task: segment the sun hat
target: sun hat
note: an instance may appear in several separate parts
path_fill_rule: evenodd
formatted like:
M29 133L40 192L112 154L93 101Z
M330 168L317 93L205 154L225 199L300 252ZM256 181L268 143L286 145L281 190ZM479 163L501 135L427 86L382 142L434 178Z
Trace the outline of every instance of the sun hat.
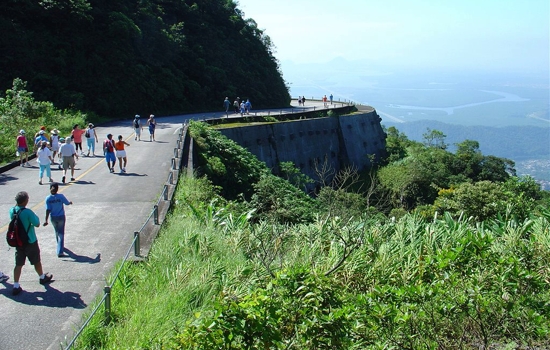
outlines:
M19 133L21 134L25 134L25 132L22 128Z
M59 131L57 129L53 129L52 131L51 129L51 134L56 135L58 135Z
M140 117L141 116L136 114L135 117L135 119L139 119Z
M94 127L93 123L89 123L88 125L91 129L92 128Z

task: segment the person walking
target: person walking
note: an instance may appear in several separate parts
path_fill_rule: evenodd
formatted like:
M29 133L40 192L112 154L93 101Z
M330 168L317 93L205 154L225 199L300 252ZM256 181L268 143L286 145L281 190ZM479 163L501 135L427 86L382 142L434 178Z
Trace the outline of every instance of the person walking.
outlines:
M44 141L48 142L48 138L45 136L45 132L44 130L40 130L34 140L34 144L33 153L36 153L41 146L43 140Z
M252 107L251 103L248 98L247 101L245 103L245 110L247 115L248 115Z
M78 154L79 149L83 157L84 153L82 147L82 139L83 133L84 135L86 131L82 129L80 129L78 124L74 124L72 132L71 130L72 141L74 142L75 149Z
M50 140L50 149L52 152L52 160L53 158L52 164L55 164L55 158L59 150L60 144L59 132L57 129L53 129L50 133L51 133ZM59 165L59 169L61 169L61 165Z
M98 143L98 138L93 123L89 123L87 128L85 132L85 136L87 139L87 155L85 156L89 157L90 155L90 150L92 153L92 157L95 157L95 144Z
M234 110L235 114L239 113L239 109L240 107L239 102L236 98L233 103Z
M118 135L118 141L115 142L116 156L118 158L120 170L120 173L126 173L126 169L125 169L127 162L127 158L125 149L125 145L130 147L130 144L123 140L122 139L122 135Z
M45 170L50 182L53 182L51 175L51 167L50 165L53 161L52 154L49 148L47 147L48 143L47 141L42 141L40 147L36 153L37 157L37 161L39 166L39 184L42 185L42 179Z
M228 98L229 97L225 97L225 101L224 99L223 103L225 110L226 116L228 119L228 111L230 107L231 104Z
M22 270L27 258L32 266L33 265L35 270L39 276L39 283L45 285L51 282L53 278L52 274L43 272L40 254L40 249L35 231L35 227L40 227L40 221L37 215L31 209L25 208L29 201L29 196L27 192L23 191L17 193L15 197L16 205L10 209L10 220L17 212L22 224L27 230L28 238L28 243L20 247L15 247L15 257L14 280L12 295L19 295L23 290L19 282Z
M331 106L333 103L333 96L331 93L329 97L330 102Z
M147 122L148 127L150 135L150 141L155 141L155 134L156 122L153 114L151 114Z
M135 115L133 122L133 126L135 134L135 140L140 141L141 134L142 130L142 127L140 119L140 115Z
M245 112L245 102L243 102L245 101L241 102L240 107L240 111L241 117L244 116Z
M51 218L51 221L56 237L57 246L56 251L58 258L65 257L64 250L64 239L66 218L65 214L64 205L71 205L74 203L68 200L64 195L58 193L59 185L53 182L50 186L50 195L46 197L45 202L46 210L45 219L43 226L48 226L48 219Z
M328 108L328 99L326 95L324 95L322 99L324 106L324 108Z
M25 134L25 130L21 129L16 139L16 148L18 155L19 153L20 161L20 166L23 167L26 165L29 166L28 159L28 146ZM25 156L25 162L23 162L23 156Z
M71 170L71 181L75 181L74 174L74 170L76 162L76 159L78 159L78 155L74 146L71 142L71 136L65 138L65 143L62 144L59 151L59 158L62 159L62 169L63 167L62 183L65 183L67 170L69 167Z
M112 139L112 134L108 134L106 139L103 143L103 149L108 168L111 173L114 173L114 167L116 162L114 141ZM112 161L112 166L111 164Z

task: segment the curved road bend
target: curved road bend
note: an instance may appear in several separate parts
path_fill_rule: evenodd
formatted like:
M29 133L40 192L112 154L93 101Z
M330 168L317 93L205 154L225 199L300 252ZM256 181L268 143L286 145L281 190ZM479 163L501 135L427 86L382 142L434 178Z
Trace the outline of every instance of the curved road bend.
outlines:
M69 342L81 325L84 311L103 290L107 277L114 266L126 253L133 238L133 232L139 230L150 213L161 192L168 175L179 129L186 119L201 119L225 116L223 112L217 112L157 118L156 142L149 142L149 131L144 127L141 141L134 141L131 116L127 121L114 123L96 128L99 140L96 146L96 157L80 157L77 163L74 181L60 186L60 192L75 204L65 207L67 216L65 242L68 257L58 258L55 252L56 243L52 225L36 228L44 271L53 273L54 281L48 286L40 285L34 268L27 261L20 279L23 293L12 297L14 250L4 242L0 244L0 270L11 277L0 286L0 349L60 349ZM38 215L42 225L45 215L44 199L50 193L46 176L42 185L38 185L38 168L36 160L30 160L32 168L17 167L0 174L0 219L1 235L5 234L9 220L9 208L15 205L14 196L19 191L28 191L30 198L28 207ZM127 174L109 173L102 152L102 142L108 133L112 133L115 139L119 134L131 144L127 148L128 161ZM52 172L53 181L61 182L61 171L54 166ZM312 102L305 105L322 107L322 102ZM268 110L272 115L282 109ZM266 114L267 110L252 112ZM237 115L230 113L229 118Z

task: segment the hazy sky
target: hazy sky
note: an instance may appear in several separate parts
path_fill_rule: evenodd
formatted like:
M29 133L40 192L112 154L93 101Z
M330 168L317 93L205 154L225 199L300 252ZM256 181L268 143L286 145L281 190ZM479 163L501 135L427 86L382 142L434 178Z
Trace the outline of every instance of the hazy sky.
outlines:
M276 57L281 61L292 61L296 63L326 62L336 57L342 57L348 60L367 59L390 65L404 65L414 67L429 67L486 68L541 71L549 69L550 43L549 35L550 7L548 0L378 0L292 0L238 0L238 6L245 14L245 18L251 18L269 35L276 47Z

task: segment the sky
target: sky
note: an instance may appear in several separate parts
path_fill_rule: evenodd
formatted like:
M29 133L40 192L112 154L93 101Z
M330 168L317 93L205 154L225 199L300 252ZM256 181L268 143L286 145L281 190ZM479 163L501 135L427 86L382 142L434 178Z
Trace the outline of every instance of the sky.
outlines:
M291 0L237 0L238 8L244 12L244 17L253 19L275 45L275 56L280 62L307 63L324 63L339 57L348 60L366 60L385 65L425 68L434 67L453 67L463 69L499 69L548 73L550 50L550 1L546 0L388 0Z

